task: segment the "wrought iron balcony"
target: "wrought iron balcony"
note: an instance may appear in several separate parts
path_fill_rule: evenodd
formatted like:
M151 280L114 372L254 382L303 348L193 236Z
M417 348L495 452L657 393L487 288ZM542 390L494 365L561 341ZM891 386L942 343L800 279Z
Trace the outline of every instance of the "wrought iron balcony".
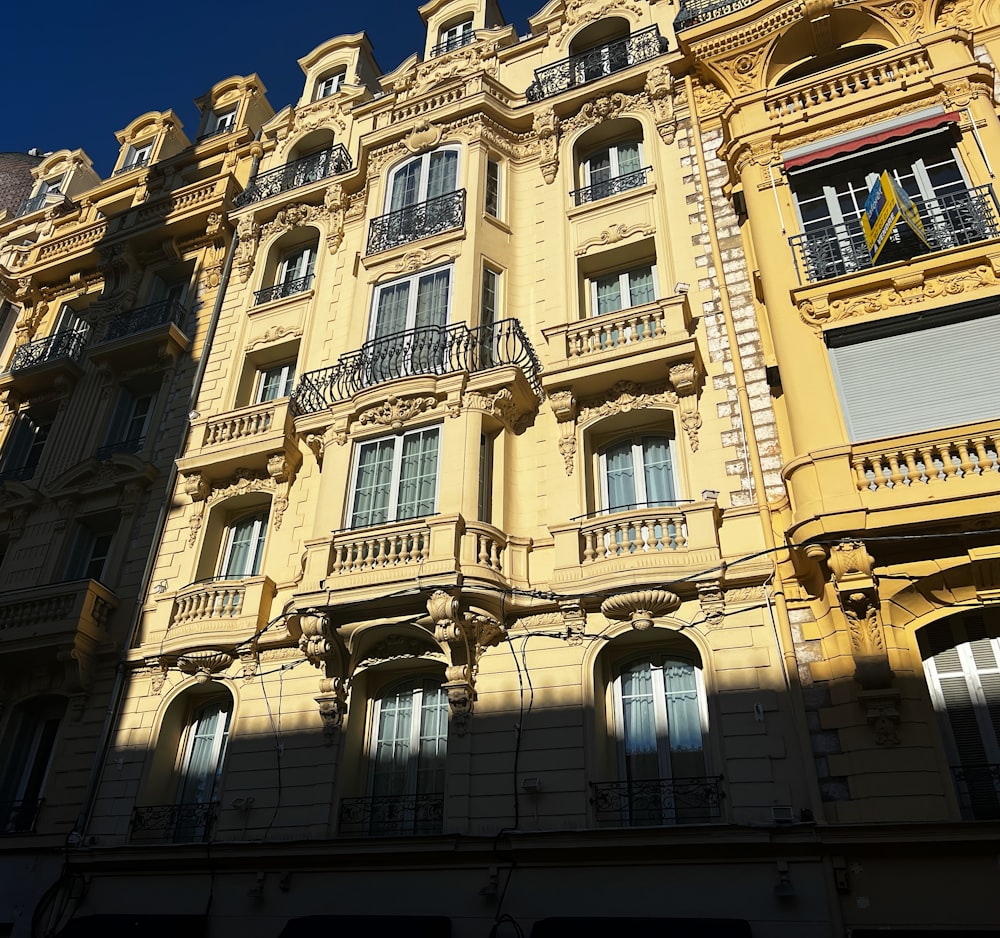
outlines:
M33 799L8 802L0 804L0 835L8 835L30 833L34 831L36 821L44 799Z
M436 198L371 219L366 253L370 255L429 236L461 227L465 220L466 190L460 189Z
M633 65L648 61L667 51L668 46L666 38L661 36L657 26L652 26L625 37L535 70L535 79L525 92L529 101L536 102L570 89L584 85L625 69Z
M345 146L337 144L330 149L298 159L278 168L259 175L246 189L235 198L234 203L237 208L263 200L277 194L288 191L324 178L350 171L354 167Z
M101 342L110 342L151 329L172 323L181 328L187 316L187 309L175 300L165 300L127 312L118 314L109 320Z
M900 222L876 263L872 262L859 218L843 224L813 229L789 238L795 260L800 282L814 282L863 270L894 261L908 259L923 253L954 248L1000 237L1000 207L991 185L986 185L934 199L914 199L929 246L924 245Z
M596 201L645 185L647 180L647 174L652 171L652 167L645 167L638 170L602 181L573 191L569 194L574 198L574 204L578 206L584 204Z
M1000 764L984 764L953 765L952 769L963 818L967 820L1000 820Z
M723 17L733 12L744 9L752 5L756 0L710 0L685 0L681 7L679 12L674 21L675 32Z
M723 776L605 782L591 783L592 794L591 799L598 821L613 822L621 826L656 826L706 823L718 819L721 813L722 787Z
M310 274L304 277L284 281L273 286L259 290L254 292L254 306L261 305L275 300L289 297L307 291L311 286L314 275Z
M101 446L97 451L96 458L100 461L106 461L113 455L118 453L131 454L135 454L141 450L145 442L145 436L141 436L113 442Z
M323 411L337 401L348 399L364 389L407 376L421 374L473 373L504 365L513 365L520 369L536 393L540 393L539 373L541 365L518 319L505 319L494 324L471 329L463 323L447 327L428 326L368 341L358 350L342 355L335 365L301 375L291 397L292 413L297 415Z
M33 197L24 200L19 207L17 213L17 217L24 216L40 209L46 204L46 193L43 192Z
M37 463L11 468L5 468L0 471L0 482L10 480L14 480L22 482L30 480L34 475L37 467Z
M219 802L202 803L187 803L141 807L135 807L132 816L129 838L131 842L188 843L208 842Z
M432 47L430 51L429 57L433 58L461 48L474 42L476 38L474 31L470 30L441 42Z
M378 837L384 836L428 835L439 834L443 828L444 797L440 794L420 794L416 795L383 796L362 798L346 798L341 800L338 828L340 834Z
M41 339L30 342L18 348L12 358L9 369L10 374L33 367L66 358L76 362L80 357L86 340L86 334L72 330L65 330Z
M149 154L124 165L113 172L112 177L121 175L136 169L142 168L148 165L150 161Z

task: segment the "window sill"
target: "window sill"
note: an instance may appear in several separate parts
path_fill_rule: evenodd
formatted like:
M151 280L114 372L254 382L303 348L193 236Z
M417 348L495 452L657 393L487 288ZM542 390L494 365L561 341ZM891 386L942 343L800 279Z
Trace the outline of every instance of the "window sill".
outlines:
M482 214L482 220L497 228L509 236L513 234L512 228L503 220L484 211Z
M567 216L570 220L612 206L618 206L631 200L637 200L651 197L656 194L657 188L656 182L648 182L642 185L613 194L597 200L586 202L580 205L571 205L567 211ZM572 201L571 195L566 197Z
M256 305L251 306L248 311L249 316L254 316L264 312L264 313L291 306L297 303L309 302L313 297L315 293L315 287L311 289Z

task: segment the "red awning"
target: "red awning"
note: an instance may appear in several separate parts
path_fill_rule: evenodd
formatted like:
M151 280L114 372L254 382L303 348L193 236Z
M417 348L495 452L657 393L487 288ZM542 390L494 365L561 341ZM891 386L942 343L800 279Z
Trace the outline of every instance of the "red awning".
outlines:
M874 133L850 139L801 155L786 159L783 164L786 170L798 168L814 163L828 160L834 157L848 154L865 148L908 136L918 131L933 129L959 121L959 112L953 111L908 122Z

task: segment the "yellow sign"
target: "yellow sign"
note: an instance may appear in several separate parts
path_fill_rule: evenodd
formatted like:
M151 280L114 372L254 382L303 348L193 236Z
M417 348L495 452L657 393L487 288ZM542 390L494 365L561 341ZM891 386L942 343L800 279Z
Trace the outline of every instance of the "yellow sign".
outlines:
M929 247L918 210L913 201L887 171L883 171L870 189L861 218L861 222L869 253L873 262L877 261L890 236L901 220L925 246Z

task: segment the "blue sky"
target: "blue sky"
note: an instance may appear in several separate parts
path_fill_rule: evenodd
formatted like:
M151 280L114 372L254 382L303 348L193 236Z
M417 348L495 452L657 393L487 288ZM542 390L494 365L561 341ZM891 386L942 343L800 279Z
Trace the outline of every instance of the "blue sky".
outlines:
M417 12L418 0L326 0L220 2L216 0L173 0L167 3L60 0L44 5L44 16L34 4L8 0L2 15L0 71L4 87L0 151L85 149L101 177L109 175L119 148L113 134L145 111L174 109L190 137L197 131L197 112L192 101L228 75L258 73L267 89L267 97L276 112L298 98L303 77L296 60L331 37L366 30L382 71L389 72L411 53L423 51L423 25ZM528 17L544 7L544 0L500 0L504 17L524 35Z

